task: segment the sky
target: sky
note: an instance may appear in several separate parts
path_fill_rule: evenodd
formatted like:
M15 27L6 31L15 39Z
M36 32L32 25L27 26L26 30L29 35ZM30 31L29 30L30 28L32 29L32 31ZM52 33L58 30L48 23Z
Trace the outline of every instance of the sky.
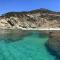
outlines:
M8 12L16 12L14 11L18 12L23 11L28 11L36 9L44 8L55 11L60 11L60 0L0 0L0 15Z

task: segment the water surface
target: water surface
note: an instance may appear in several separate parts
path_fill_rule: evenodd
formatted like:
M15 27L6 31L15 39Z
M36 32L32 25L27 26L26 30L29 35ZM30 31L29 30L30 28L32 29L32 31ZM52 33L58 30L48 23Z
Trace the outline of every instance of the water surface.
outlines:
M36 32L32 32L32 34L26 36L21 38L20 34L19 34L19 32L13 32L13 33L2 33L2 34L0 34L0 60L55 60L55 57L54 56L50 55L50 53L46 50L45 43L48 40L48 36L44 34L40 34ZM12 40L15 40L15 41L12 41ZM11 41L10 40L11 40Z

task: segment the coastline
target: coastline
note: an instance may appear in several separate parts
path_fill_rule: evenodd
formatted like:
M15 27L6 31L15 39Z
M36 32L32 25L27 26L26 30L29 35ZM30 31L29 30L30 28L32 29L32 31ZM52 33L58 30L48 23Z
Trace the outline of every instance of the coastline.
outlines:
M38 31L41 30L39 31L43 30L41 31L48 30L46 31L51 30L60 30L60 28L24 28L20 27L22 28L0 28L0 30L36 30Z

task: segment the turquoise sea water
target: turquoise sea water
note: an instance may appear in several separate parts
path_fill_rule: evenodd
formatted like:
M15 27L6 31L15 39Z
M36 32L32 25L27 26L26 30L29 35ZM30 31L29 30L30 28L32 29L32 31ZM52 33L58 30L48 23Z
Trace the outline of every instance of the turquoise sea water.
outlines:
M48 36L44 35L40 35L37 33L31 33L33 34L25 37L21 40L21 38L20 36L20 40L18 40L14 42L9 42L11 43L7 42L6 43L6 39L8 39L9 34L7 37L3 37L3 35L1 36L0 34L0 60L55 60L55 57L51 55L50 54L46 49L45 44L45 43L48 39ZM15 35L13 38L17 38ZM9 38L12 39L12 37ZM4 36L5 36L5 35L4 34ZM18 37L18 39L19 39L19 38Z

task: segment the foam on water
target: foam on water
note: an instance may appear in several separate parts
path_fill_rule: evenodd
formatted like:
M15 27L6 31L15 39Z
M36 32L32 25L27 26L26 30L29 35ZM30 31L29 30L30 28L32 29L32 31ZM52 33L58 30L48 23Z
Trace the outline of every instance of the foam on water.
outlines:
M3 40L0 39L1 40L0 43L0 60L55 60L55 57L51 55L50 54L46 49L45 44L45 43L48 39L48 36L43 36L45 35L39 36L38 33L33 33L33 34L25 37L21 40L19 40L15 42L10 43L6 43L4 39L5 39L5 36ZM8 38L8 37L7 36L7 38ZM15 36L15 38L16 38L16 37Z

